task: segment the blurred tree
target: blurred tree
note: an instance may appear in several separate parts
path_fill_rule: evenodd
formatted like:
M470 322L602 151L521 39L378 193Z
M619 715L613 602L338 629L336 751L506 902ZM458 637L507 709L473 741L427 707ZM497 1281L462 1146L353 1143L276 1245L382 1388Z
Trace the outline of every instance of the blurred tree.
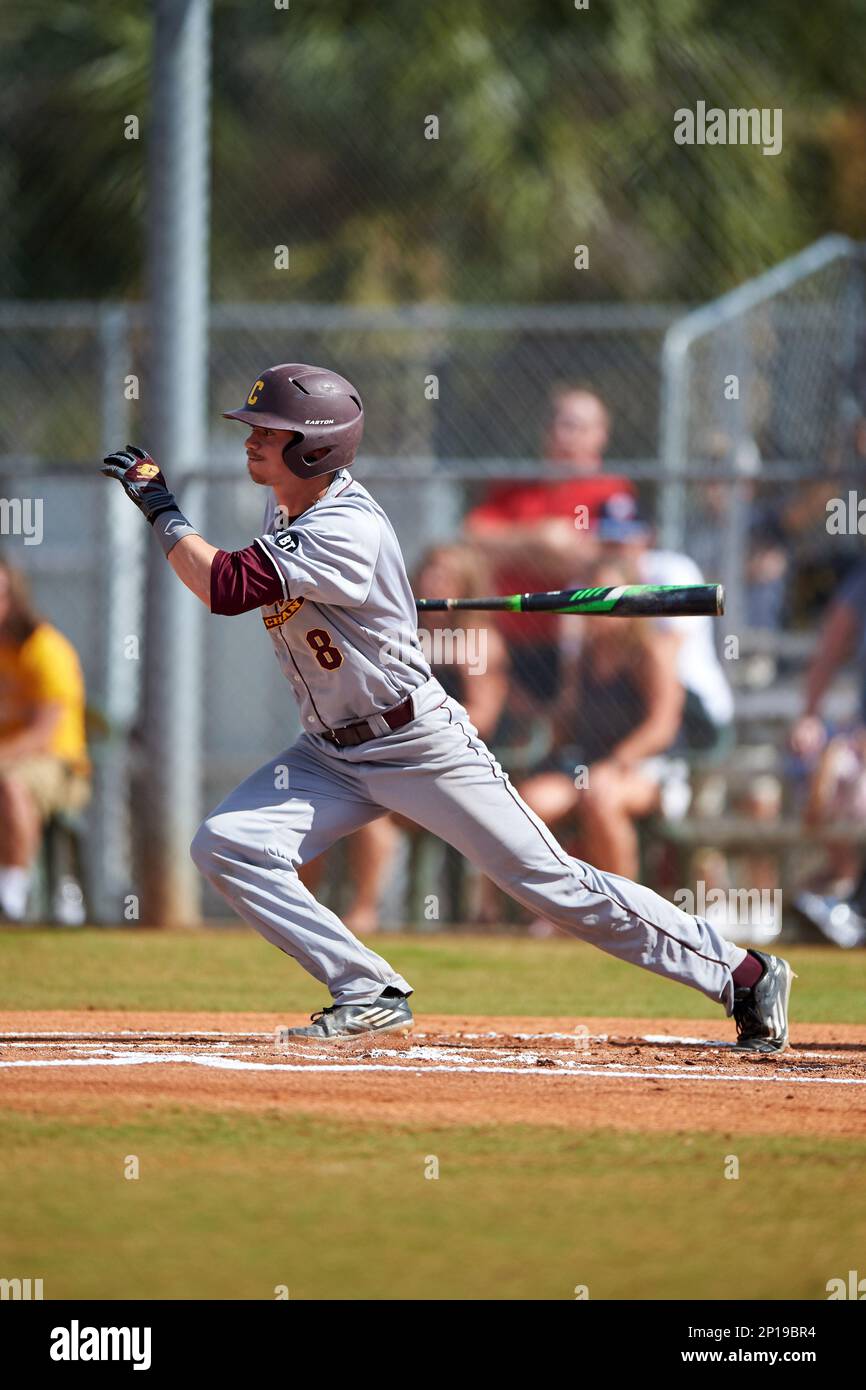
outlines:
M6 234L0 246L0 293L28 298L121 296L138 291L141 269L150 19L144 7L107 0L29 0L26 7L11 6L0 9L0 125L4 137L0 146ZM132 113L141 119L141 138L124 139L124 118Z
M398 0L331 0L318 7L251 6L244 0L215 0L212 273L215 298L286 298L349 302L619 299L696 300L718 293L832 228L862 236L866 214L862 132L866 121L859 68L866 39L866 6L838 0L805 7L740 0L614 0L579 11L570 0L445 0L410 7ZM125 0L32 0L0 15L0 119L5 132L0 177L7 213L0 239L0 293L31 297L133 296L141 292L148 107L149 13ZM784 150L772 157L755 147L678 146L673 141L674 110L701 100L720 106L783 108ZM124 139L124 117L140 117L141 139ZM274 247L290 247L290 270L275 270ZM574 246L589 245L589 269L574 269ZM430 116L438 119L438 139L427 139Z

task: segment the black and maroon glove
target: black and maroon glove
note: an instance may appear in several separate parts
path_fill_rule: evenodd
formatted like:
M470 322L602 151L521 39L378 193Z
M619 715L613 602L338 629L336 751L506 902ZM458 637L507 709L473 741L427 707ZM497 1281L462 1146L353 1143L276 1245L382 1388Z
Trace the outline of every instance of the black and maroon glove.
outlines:
M101 471L107 476L115 478L121 483L127 495L142 512L150 524L163 512L179 510L175 497L168 488L161 470L148 453L128 443L125 450L119 450L105 457Z

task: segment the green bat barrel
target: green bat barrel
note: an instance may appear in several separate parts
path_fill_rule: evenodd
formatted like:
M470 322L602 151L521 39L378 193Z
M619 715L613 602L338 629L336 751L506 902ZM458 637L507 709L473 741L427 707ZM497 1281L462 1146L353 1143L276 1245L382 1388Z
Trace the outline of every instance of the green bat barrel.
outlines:
M417 599L416 604L419 611L473 610L478 611L543 612L586 614L605 616L719 616L724 613L724 589L720 583L672 586L638 585L579 589L460 599Z
M704 585L664 586L642 585L580 589L562 593L539 593L522 595L520 604L513 611L536 612L540 611L621 616L720 616L724 611L724 590L720 584Z

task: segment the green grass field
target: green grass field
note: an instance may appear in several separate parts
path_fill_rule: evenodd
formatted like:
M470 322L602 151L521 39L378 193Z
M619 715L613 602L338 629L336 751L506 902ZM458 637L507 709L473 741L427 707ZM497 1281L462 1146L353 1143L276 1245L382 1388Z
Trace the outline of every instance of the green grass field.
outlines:
M274 1298L282 1285L293 1299L574 1299L576 1286L587 1285L591 1299L672 1298L823 1299L828 1279L862 1266L866 1241L865 1141L751 1134L747 1109L736 1133L623 1133L604 1128L575 1132L552 1126L492 1125L480 1109L475 1123L429 1126L402 1123L397 1105L389 1123L345 1124L280 1108L212 1112L156 1103L132 1118L114 1113L109 1100L84 1116L61 1118L4 1106L0 1071L0 1277L43 1277L46 1298ZM0 933L0 1009L307 1010L322 1002L321 992L291 963L246 930L178 932L7 930ZM387 936L380 949L415 982L421 1012L713 1017L712 1004L570 941ZM866 1022L866 954L806 948L789 953L799 974L793 1014L802 1020ZM124 1178L124 1164L131 1154L141 1163L137 1180ZM739 1159L739 1179L723 1176L729 1154ZM439 1178L425 1178L431 1155L438 1160Z
M185 1114L168 1110L137 1123L68 1124L3 1114L0 1270L44 1278L46 1298L273 1298L279 1284L295 1299L575 1298L575 1285L588 1285L590 1298L822 1298L828 1279L861 1263L866 1219L862 1145L704 1136L627 1135L598 1131L577 1136L553 1128L472 1126L411 1131L401 1127L341 1127L302 1116ZM724 1179L724 1157L735 1151L740 1161L739 1180ZM138 1154L140 1178L123 1178L124 1159ZM430 1155L439 1159L439 1178L424 1178Z
M294 963L248 929L235 928L177 931L93 929L75 930L0 928L0 1009L104 1008L133 1010L308 1011L326 1002L321 988ZM517 938L386 934L370 940L416 987L416 1008L422 1012L523 1015L723 1018L720 1010L700 995L620 962L590 946L559 937L546 941ZM798 974L792 1006L792 1017L825 1022L866 1023L866 951L843 952L821 947L798 947L786 952Z

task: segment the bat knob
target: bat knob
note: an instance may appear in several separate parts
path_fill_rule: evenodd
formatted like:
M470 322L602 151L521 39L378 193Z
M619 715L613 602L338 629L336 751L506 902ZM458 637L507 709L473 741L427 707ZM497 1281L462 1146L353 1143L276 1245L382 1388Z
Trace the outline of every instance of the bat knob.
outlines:
M721 583L716 586L716 613L719 617L725 613L725 590Z

